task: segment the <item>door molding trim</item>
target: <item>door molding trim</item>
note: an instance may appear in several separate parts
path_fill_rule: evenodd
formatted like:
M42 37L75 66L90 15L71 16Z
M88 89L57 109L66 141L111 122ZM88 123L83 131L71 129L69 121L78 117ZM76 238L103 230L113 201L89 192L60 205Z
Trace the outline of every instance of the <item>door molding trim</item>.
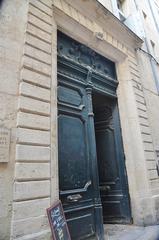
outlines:
M148 223L146 222L155 223L155 214L154 199L152 199L152 195L150 187L145 156L144 153L143 140L140 127L139 120L139 114L137 110L137 104L134 92L133 84L133 74L130 70L130 66L131 62L137 63L137 57L133 45L123 53L120 49L113 45L113 41L117 41L113 38L110 45L109 41L102 42L92 38L93 31L84 26L74 19L62 11L53 6L55 24L57 29L68 35L78 41L90 47L95 51L96 51L103 56L111 60L116 62L117 75L119 83L117 91L119 110L120 119L121 123L121 128L123 140L126 166L128 177L129 190L132 209L132 213L133 221L136 224L143 225ZM56 73L57 62L54 70L54 64L53 67L53 73ZM56 36L56 29L53 30L53 35ZM147 203L150 207L145 209L144 207ZM141 82L140 75L138 81ZM53 164L54 166L57 160L57 158ZM53 76L53 84L55 84ZM55 113L58 109L54 109ZM129 143L132 143L131 147ZM56 192L57 197L58 192ZM55 79L57 78L55 75Z

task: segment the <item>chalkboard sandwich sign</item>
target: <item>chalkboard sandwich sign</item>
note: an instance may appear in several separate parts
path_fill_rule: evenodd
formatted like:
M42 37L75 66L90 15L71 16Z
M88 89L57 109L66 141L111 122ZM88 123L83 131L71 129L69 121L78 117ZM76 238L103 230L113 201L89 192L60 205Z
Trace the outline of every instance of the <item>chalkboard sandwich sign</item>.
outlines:
M53 240L71 240L67 224L63 209L62 205L60 200L47 209L47 213L51 229Z

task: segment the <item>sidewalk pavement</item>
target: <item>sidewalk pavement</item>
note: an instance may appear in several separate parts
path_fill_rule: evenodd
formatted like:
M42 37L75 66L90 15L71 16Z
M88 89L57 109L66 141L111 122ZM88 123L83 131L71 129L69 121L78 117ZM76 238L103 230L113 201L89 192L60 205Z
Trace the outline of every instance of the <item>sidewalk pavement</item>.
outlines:
M128 225L110 224L106 224L105 226L104 224L105 236L105 240L159 240L159 225L152 226L146 227L141 227L132 225Z

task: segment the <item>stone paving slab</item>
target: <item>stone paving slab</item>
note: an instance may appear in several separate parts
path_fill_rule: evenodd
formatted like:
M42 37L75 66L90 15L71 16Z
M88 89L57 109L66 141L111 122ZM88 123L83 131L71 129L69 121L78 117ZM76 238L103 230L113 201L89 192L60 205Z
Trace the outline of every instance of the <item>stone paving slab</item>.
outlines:
M141 227L132 225L128 225L110 224L106 224L105 226L104 224L105 236L105 240L159 240L159 225L146 227Z

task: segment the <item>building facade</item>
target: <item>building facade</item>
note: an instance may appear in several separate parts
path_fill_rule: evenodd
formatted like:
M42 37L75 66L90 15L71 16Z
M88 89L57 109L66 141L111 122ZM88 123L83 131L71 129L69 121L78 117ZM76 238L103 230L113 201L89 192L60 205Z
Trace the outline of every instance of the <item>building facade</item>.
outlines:
M2 0L0 7L0 70L1 74L0 89L0 182L0 240L35 240L50 239L50 229L46 213L48 207L60 198L63 204L71 233L72 239L79 239L88 237L96 239L103 239L103 222L120 223L130 223L143 226L157 224L159 217L159 170L158 166L159 146L159 130L158 125L159 119L158 106L159 76L158 55L159 51L158 36L158 1L143 1L127 0L123 1L67 0Z

